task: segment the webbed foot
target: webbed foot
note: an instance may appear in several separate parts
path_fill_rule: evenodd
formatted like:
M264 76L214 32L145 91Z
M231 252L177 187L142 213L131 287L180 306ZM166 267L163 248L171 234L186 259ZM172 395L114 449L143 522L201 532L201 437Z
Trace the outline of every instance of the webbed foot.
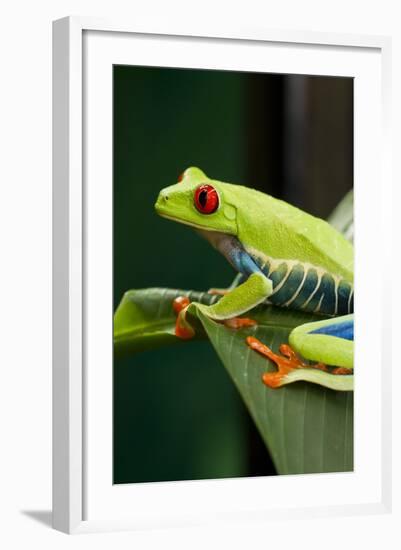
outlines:
M318 363L311 365L304 363L289 345L285 344L282 344L279 349L281 355L275 353L267 346L255 337L250 336L246 338L247 346L268 358L276 364L278 368L278 371L273 373L268 372L263 374L262 379L265 384L273 389L279 387L286 383L285 378L293 371L299 369L309 369L314 368L326 372L328 371L327 367L322 363Z

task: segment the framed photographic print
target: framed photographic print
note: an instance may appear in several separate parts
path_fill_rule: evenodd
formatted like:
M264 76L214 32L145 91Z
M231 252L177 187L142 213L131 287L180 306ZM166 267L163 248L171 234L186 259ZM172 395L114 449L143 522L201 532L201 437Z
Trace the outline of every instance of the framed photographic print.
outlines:
M193 524L212 520L288 517L317 513L345 514L386 511L391 471L385 465L390 453L384 427L389 414L384 363L388 372L390 360L383 341L384 327L382 291L385 280L382 238L386 231L385 199L390 183L388 176L387 136L390 41L386 38L269 31L223 31L151 29L84 18L67 18L54 22L53 68L54 104L54 474L54 526L66 532Z

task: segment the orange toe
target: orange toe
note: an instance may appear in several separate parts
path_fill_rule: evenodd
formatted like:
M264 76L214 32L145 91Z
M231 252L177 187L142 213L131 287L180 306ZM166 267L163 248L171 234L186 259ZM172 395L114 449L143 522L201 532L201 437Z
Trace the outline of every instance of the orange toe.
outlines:
M179 296L173 300L173 306L174 312L178 314L190 304L190 301L188 297L184 296Z
M235 318L228 319L223 321L224 325L229 328L236 329L246 328L249 327L257 325L257 323L254 319L247 318L233 317Z
M276 364L278 371L273 373L269 372L263 374L262 379L266 385L272 388L280 387L283 383L284 377L293 370L301 368L316 368L327 371L327 367L323 363L318 363L314 365L309 365L303 362L289 345L283 344L279 347L281 355L275 353L267 346L255 337L249 336L246 340L249 347L272 361Z

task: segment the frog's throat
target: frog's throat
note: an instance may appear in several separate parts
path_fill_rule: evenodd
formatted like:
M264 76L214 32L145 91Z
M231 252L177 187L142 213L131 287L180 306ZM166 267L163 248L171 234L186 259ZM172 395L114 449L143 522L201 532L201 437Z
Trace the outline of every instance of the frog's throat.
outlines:
M238 259L245 255L248 256L248 255L244 247L237 237L223 232L206 230L197 228L196 232L204 238L217 250L221 253L234 268L237 271L241 271L239 268Z

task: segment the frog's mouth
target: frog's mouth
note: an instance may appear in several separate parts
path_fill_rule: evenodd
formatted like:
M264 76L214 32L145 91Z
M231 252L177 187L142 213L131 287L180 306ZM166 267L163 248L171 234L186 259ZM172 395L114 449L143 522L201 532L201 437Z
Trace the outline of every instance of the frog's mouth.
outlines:
M168 219L179 223L185 225L195 228L197 230L202 231L206 233L221 233L221 231L212 229L212 228L205 229L205 226L191 222L189 222L180 218L177 218L170 215L166 214L162 211L160 209L156 208L158 215L166 219Z

